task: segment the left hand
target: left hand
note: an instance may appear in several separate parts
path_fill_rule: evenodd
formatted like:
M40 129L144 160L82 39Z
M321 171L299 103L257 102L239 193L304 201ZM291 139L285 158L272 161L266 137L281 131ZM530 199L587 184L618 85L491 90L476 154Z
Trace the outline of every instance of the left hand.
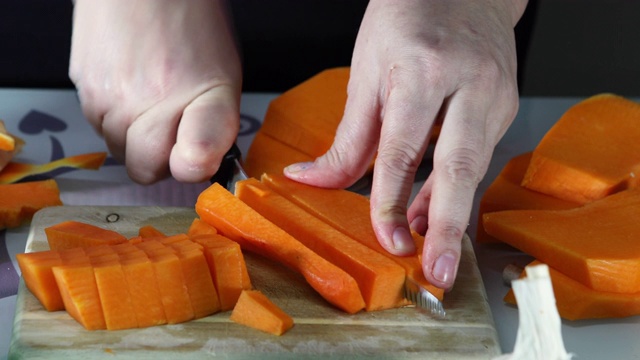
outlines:
M427 236L422 258L425 276L434 285L447 289L453 286L460 258L462 237L467 228L476 188L486 171L494 148L514 118L518 107L514 26L524 10L510 0L462 1L434 1L412 0L402 1L372 0L369 4L360 29L353 55L346 108L331 149L313 163L295 164L285 169L285 174L292 179L323 187L348 187L363 175L372 158L376 156L371 195L372 223L380 244L390 252L399 255L414 254L415 248L409 226ZM440 117L444 122L434 153L434 169L407 211L407 206L416 172L428 145L433 124Z

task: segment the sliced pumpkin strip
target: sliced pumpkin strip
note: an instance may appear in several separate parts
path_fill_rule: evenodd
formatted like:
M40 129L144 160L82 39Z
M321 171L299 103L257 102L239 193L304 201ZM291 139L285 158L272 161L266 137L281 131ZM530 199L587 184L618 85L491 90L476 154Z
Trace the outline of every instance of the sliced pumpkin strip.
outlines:
M396 256L388 252L379 244L371 223L370 212L370 201L362 195L342 189L327 189L304 184L288 179L284 175L270 174L262 174L261 181L266 185L316 217L357 241L393 260L404 268L407 276L441 300L444 296L444 290L434 286L427 281L424 275L419 255L425 239L416 233L412 234L416 243L417 250L415 255L409 256Z
M0 184L8 184L17 182L29 176L40 175L61 168L71 168L93 170L99 169L103 164L107 155L105 152L96 152L68 157L43 164L32 164L13 162L8 163L0 173Z
M366 311L380 310L398 307L404 305L403 290L405 279L405 270L392 260L351 238L320 220L277 193L256 179L252 178L236 183L236 196L266 218L286 231L312 250L327 259L347 272L357 281L366 304Z
M365 304L356 281L346 272L315 253L279 227L269 221L217 183L214 183L200 194L196 203L196 212L202 220L212 225L224 235L239 243L243 249L254 252L283 264L303 275L309 284L330 303L348 313L354 313L364 308Z

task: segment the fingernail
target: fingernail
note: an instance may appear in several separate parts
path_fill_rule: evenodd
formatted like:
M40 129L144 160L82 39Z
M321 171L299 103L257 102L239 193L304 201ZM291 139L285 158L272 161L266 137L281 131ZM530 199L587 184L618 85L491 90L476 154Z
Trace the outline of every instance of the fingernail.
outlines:
M288 173L292 174L304 171L312 167L313 166L313 162L302 162L298 163L292 164L286 167L285 167L284 171Z
M457 262L456 257L453 253L449 252L445 252L439 256L434 265L432 270L432 274L434 278L444 283L447 283L453 278Z
M407 253L411 253L415 251L415 246L413 238L408 230L403 227L397 227L394 231L392 235L392 239L393 245L395 250L404 254Z
M413 219L413 220L410 225L412 229L420 234L424 235L427 229L428 222L427 217L423 215L420 215Z

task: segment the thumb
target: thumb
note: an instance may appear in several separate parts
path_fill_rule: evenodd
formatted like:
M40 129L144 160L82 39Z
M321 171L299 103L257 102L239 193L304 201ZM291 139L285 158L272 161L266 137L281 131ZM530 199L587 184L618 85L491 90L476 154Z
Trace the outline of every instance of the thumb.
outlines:
M176 180L184 182L199 182L208 180L217 170L224 155L234 142L239 129L239 96L237 91L230 86L222 85L209 90L199 96L186 106L183 112L178 129L176 141L170 156L170 167L172 175Z

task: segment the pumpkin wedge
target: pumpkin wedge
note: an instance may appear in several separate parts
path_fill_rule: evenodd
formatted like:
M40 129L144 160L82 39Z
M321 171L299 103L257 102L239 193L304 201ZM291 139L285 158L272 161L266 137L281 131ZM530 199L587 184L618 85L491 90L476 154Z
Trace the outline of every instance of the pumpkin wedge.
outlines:
M483 225L488 234L536 258L562 273L592 289L599 291L623 293L640 293L640 243L637 239L640 235L640 223L638 219L640 208L640 189L631 189L611 195L578 208L566 210L512 210L483 214Z
M479 206L479 211L478 224L476 236L476 242L481 243L487 243L496 242L497 240L487 234L482 225L482 217L484 213L506 210L533 209L548 210L560 210L574 208L580 206L580 204L560 199L535 191L526 188L521 185L525 173L529 165L531 157L531 152L527 152L516 156L509 161L483 194Z
M0 184L0 218L0 229L17 227L30 220L37 211L45 207L62 205L59 188L55 180L42 180L29 182L10 184Z
M356 193L340 189L327 189L304 184L288 179L284 175L270 174L262 174L261 181L267 186L313 215L319 219L366 246L391 259L404 268L406 272L406 276L422 286L439 299L442 300L444 296L444 290L436 287L429 283L424 276L420 259L421 250L425 239L416 233L413 234L417 249L416 254L411 256L396 256L388 252L379 244L371 223L370 214L370 203L366 197Z
M79 221L69 220L48 227L44 229L50 250L61 250L79 247L88 247L102 245L113 245L127 242L126 237L117 232Z
M614 318L619 318L640 315L640 293L633 293L627 294L597 291L589 288L552 268L548 268L555 296L557 309L561 317L570 321L589 319ZM504 298L504 302L514 305L518 305L513 291L510 289ZM541 262L536 260L527 266L532 266L542 264ZM523 271L522 278L527 275Z
M356 281L348 273L326 260L276 225L269 221L216 182L202 192L197 199L195 209L200 218L213 226L223 235L239 243L244 250L251 251L281 263L302 274L308 283L312 287L324 298L330 303L348 313L355 313L364 308L365 304Z
M640 104L620 96L609 94L600 94L587 99L571 107L545 135L533 152L530 164L521 184L527 188L569 201L584 204L637 185L640 165Z
M403 289L405 281L405 270L392 260L362 244L320 220L277 193L256 179L251 178L236 183L236 196L266 218L286 231L312 250L341 268L347 272L357 281L366 305L366 311L381 310L398 307L404 305Z
M244 290L241 294L236 305L231 313L230 320L240 324L260 330L264 332L279 336L283 334L293 326L293 319L258 290Z

